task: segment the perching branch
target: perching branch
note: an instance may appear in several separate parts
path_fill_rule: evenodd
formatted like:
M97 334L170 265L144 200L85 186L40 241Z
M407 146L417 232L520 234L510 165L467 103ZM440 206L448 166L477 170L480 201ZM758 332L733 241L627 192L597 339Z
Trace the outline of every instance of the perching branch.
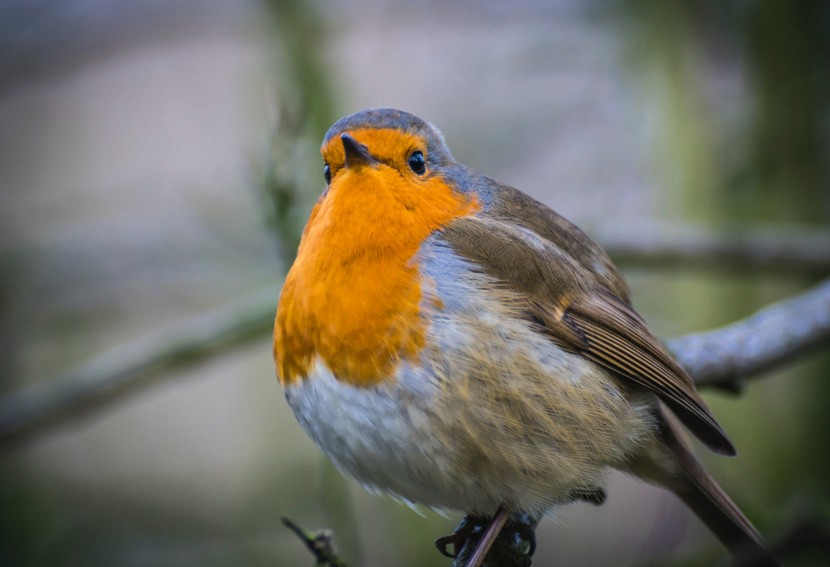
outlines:
M500 530L488 553L476 567L520 567L529 567L532 563L532 556L535 550L535 531L538 521L531 518L525 514L511 516L512 528L509 523L505 528ZM452 567L470 567L473 556L484 533L484 527L480 529L474 529L453 560ZM456 530L461 529L470 520L466 517ZM516 529L516 525L521 525L525 529Z
M752 270L780 274L810 274L825 276L830 273L830 230L801 226L781 226L722 231L705 231L697 227L673 225L670 229L647 223L637 223L606 227L593 232L608 254L618 263L667 268L702 268L735 271Z

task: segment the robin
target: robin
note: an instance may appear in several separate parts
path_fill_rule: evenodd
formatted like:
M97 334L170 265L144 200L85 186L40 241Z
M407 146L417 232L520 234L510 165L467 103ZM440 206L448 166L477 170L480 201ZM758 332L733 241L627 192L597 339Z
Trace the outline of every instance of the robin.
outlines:
M572 223L520 191L501 184L455 161L439 131L425 120L395 109L369 109L341 118L326 133L321 150L326 188L312 210L281 294L275 322L274 354L278 377L299 423L340 470L369 488L435 509L464 511L476 517L495 514L475 554L478 562L511 513L539 518L556 505L578 500L602 502L604 479L612 468L674 491L736 556L761 564L775 565L758 532L690 452L682 425L716 454L735 455L734 447L685 373L632 308L626 282L603 250Z

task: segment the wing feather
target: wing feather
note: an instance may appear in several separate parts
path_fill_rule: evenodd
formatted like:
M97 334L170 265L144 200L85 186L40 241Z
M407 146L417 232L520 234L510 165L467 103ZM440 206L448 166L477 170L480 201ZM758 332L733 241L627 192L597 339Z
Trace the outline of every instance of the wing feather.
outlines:
M458 254L475 262L491 275L525 296L530 317L542 323L543 331L565 349L576 352L610 370L622 378L656 393L697 437L715 452L732 455L736 450L696 390L690 377L672 358L666 349L650 332L641 318L626 301L604 285L605 278L597 277L585 266L576 261L558 245L532 231L492 218L474 216L458 219L443 229L441 237L449 243Z

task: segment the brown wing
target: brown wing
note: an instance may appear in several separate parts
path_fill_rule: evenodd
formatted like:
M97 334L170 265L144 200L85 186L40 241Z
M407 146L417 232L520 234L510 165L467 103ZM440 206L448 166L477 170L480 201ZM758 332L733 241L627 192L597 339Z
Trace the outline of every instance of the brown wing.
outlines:
M486 272L504 282L526 297L529 313L560 346L578 353L613 371L618 375L655 392L699 439L717 453L735 455L735 449L695 389L692 380L677 364L629 305L602 284L601 280L557 245L529 230L486 217L466 217L455 221L443 230L443 237L458 254L479 264Z
M497 197L487 214L489 218L500 220L509 224L518 224L530 230L559 247L580 265L592 273L601 284L629 304L629 288L618 269L600 246L592 240L578 227L548 207L516 189L490 180L489 190Z

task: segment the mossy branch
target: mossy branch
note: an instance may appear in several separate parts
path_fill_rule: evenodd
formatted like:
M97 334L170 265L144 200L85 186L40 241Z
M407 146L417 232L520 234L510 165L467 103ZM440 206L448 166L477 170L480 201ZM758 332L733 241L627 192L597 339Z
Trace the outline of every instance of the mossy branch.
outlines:
M347 563L338 556L333 541L333 533L329 530L319 530L315 532L311 532L302 528L293 521L286 517L282 517L282 523L300 538L315 558L315 567L348 567Z

